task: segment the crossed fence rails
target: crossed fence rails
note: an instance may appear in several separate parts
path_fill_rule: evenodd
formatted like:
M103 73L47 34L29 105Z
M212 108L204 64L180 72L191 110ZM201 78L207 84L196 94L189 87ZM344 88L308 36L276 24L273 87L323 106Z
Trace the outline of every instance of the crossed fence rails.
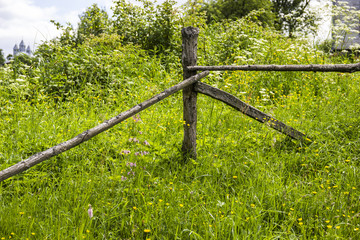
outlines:
M191 158L195 159L197 155L196 150L197 98L197 93L201 93L223 102L244 114L262 123L264 123L278 131L296 140L303 141L310 141L310 139L303 133L244 102L231 94L201 82L199 80L207 76L210 71L299 71L326 72L344 72L351 73L360 71L360 63L352 64L318 65L254 65L232 66L196 66L197 56L197 39L199 32L198 28L190 27L182 29L183 49L182 55L183 73L183 81L167 89L151 98L112 118L80 134L69 140L59 144L44 151L40 152L5 169L0 172L0 182L5 180L30 168L50 158L68 150L115 126L116 125L164 99L177 92L183 89L184 140L183 138L182 152L184 159ZM197 71L203 71L198 74Z

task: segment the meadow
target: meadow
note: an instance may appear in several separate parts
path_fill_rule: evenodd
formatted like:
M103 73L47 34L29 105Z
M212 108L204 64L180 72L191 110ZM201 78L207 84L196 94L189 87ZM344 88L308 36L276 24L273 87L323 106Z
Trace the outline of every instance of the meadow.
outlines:
M198 158L184 162L181 155L183 133L182 96L179 92L81 145L0 183L0 239L360 239L360 178L359 171L360 127L359 74L292 72L240 72L213 73L202 81L228 92L308 135L312 141L307 146L245 116L226 105L203 95L198 94ZM51 52L51 58L34 65L14 64L0 69L0 165L4 169L34 154L67 140L170 87L183 80L179 51L167 56L154 56L134 46L122 46L114 36L101 36L91 38L75 50L51 43L39 50ZM318 50L301 40L285 38L275 31L244 20L201 29L198 48L198 65L236 64L316 64L353 63L359 60L353 56L335 56Z

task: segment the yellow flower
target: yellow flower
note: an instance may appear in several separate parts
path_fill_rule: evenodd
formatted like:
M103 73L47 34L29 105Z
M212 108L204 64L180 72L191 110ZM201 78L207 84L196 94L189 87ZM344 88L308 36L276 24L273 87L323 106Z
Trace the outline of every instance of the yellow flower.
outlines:
M336 226L336 229L340 229L340 226Z
M185 206L183 204L179 204L180 208L181 207Z
M331 229L332 227L332 225L327 225L327 228Z
M237 179L237 176L233 176L233 179Z
M150 233L152 231L149 229L144 229L145 234L146 233Z
M253 204L249 205L253 208L255 208L255 204Z
M302 218L299 218L298 220L299 222L302 221Z
M132 208L135 210L138 208L135 206Z
M331 221L329 220L324 221L327 223L328 223Z
M302 226L303 224L303 222L299 222L299 225Z

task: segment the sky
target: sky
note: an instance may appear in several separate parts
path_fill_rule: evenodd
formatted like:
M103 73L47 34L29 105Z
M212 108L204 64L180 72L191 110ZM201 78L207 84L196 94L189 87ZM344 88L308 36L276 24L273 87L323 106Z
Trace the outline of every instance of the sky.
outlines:
M5 58L9 54L13 54L13 48L16 43L18 45L23 40L26 46L30 46L33 51L42 41L52 39L59 35L59 32L49 20L54 20L63 24L70 22L73 26L77 26L79 18L78 16L94 3L97 3L100 8L105 8L109 14L112 4L112 0L0 0L0 49L3 49ZM177 0L179 5L185 3L187 0ZM157 1L162 3L162 0ZM317 2L318 0L312 0Z
M18 46L23 39L26 46L30 46L32 50L43 41L52 39L59 35L59 32L49 20L54 20L63 24L69 22L76 27L79 20L78 16L94 3L98 4L99 8L105 8L109 14L112 4L112 0L0 0L0 49L3 49L5 58L9 54L13 54L13 48L16 43ZM179 2L186 1L184 0L179 0Z

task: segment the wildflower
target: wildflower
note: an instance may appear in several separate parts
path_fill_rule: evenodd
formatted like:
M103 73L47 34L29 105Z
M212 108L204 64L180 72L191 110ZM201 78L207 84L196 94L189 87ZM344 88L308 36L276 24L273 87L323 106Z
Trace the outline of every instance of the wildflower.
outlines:
M360 228L355 228L354 231L358 231L359 229Z
M142 120L141 119L138 113L136 116L132 116L132 117L134 121L134 122L138 122Z
M149 142L145 140L144 143L144 145L149 146L151 144Z
M336 229L340 229L342 227L340 226L336 226Z
M233 179L237 179L237 176L233 176Z
M328 223L331 221L329 220L324 221L327 223Z
M297 223L301 226L303 225L303 222L301 222Z
M332 227L332 225L327 225L327 228L331 229Z
M126 155L132 153L128 150L122 150L121 153L122 155Z
M135 206L132 208L135 210L138 208Z
M91 204L89 204L88 214L90 218L90 220L93 216L93 210Z
M302 218L299 218L298 221L301 222L302 220Z
M19 212L20 215L23 215L25 213L23 212Z
M184 205L183 204L179 204L180 207L184 207Z
M136 138L129 138L129 142L139 143L139 140Z
M253 208L255 208L255 204L253 204L249 205Z
M166 206L169 206L171 204L167 203L166 202Z
M127 178L123 176L121 176L121 181L123 181L127 180Z
M314 194L314 195L318 193L315 191L311 193Z
M136 163L129 162L125 165L132 167L136 167Z
M145 234L146 233L150 233L152 231L149 229L144 229Z
M32 231L31 235L35 235L34 231L33 233Z

